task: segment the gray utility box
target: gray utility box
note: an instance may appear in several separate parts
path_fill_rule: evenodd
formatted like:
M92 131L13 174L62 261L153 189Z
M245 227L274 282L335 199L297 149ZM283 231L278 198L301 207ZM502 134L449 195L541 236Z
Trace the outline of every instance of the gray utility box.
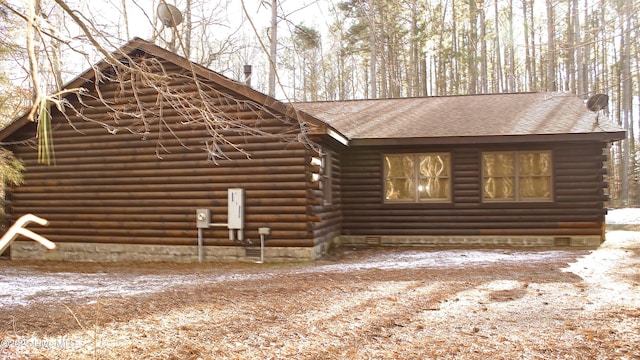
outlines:
M197 228L209 228L210 226L210 209L196 209L196 224Z

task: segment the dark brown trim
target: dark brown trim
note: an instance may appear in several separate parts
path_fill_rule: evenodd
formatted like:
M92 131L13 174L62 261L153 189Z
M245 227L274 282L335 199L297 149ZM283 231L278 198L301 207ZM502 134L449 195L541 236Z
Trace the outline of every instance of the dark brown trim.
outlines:
M355 146L388 146L411 145L452 145L475 144L496 144L519 143L548 142L569 142L588 141L609 142L624 139L626 134L623 130L618 132L585 133L571 134L560 134L514 135L479 136L457 137L419 138L372 138L350 139L350 145Z

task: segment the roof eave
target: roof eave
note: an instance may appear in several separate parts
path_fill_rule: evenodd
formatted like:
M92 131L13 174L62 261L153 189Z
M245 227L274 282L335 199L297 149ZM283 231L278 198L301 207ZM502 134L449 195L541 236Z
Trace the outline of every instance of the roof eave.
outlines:
M581 133L567 134L542 134L520 135L469 136L439 137L387 138L354 138L349 141L351 146L390 146L413 145L455 145L478 144L495 144L518 143L550 142L581 141L611 142L624 139L626 136L626 131L615 131L613 132Z
M3 141L9 137L24 126L31 122L31 121L28 120L26 115L16 119L0 130L0 142Z

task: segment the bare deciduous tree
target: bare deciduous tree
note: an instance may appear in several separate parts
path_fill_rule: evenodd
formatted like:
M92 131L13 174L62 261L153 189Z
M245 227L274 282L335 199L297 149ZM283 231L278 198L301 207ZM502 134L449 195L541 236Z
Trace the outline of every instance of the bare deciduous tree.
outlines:
M41 0L26 0L21 3L1 2L0 7L23 21L25 28L25 48L28 54L29 75L33 97L32 105L25 117L38 124L39 162L52 163L55 158L51 132L51 108L55 107L72 125L79 121L98 122L110 132L127 131L140 134L143 139L157 139L157 154L161 158L163 149L162 139L164 135L149 136L151 132L162 132L180 140L173 130L177 123L183 126L191 122L203 125L208 132L209 140L205 145L211 160L227 158L223 146L243 153L243 149L223 135L229 129L245 134L281 137L285 141L306 141L305 135L306 127L278 114L271 113L266 105L228 97L221 103L219 97L224 95L201 78L198 66L191 62L185 62L191 71L186 74L178 74L163 70L163 64L152 57L144 58L131 58L126 51L113 51L113 37L107 33L99 31L101 25L86 15L72 3L64 0L54 0L44 5ZM86 83L94 86L60 88L59 52L63 49L77 51L79 47L75 39L79 39L103 57L105 66L93 66L94 80ZM235 114L226 112L225 108L232 103L241 108L269 118L279 119L292 129L276 135L265 133L256 126L249 125ZM155 39L169 44L175 52L186 56L192 53L187 44L192 44L192 30L188 29L185 35L181 24L164 24L164 29L156 33ZM55 12L79 32L74 34L71 26L53 23L43 15ZM112 92L106 96L99 84L107 82L114 85ZM122 105L118 100L121 96L135 99L134 106ZM157 97L156 105L151 107L141 98L151 96ZM92 108L107 107L110 111L106 114L92 113ZM44 76L46 70L55 74L53 83ZM167 5L166 0L160 0L159 4ZM183 82L183 87L171 86ZM113 119L121 120L114 125Z

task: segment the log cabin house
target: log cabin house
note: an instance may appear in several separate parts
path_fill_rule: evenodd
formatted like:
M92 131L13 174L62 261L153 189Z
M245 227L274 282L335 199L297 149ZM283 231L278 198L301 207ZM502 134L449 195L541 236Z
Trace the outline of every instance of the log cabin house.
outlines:
M330 245L598 247L604 239L604 230L607 148L611 142L624 138L624 130L588 111L579 98L563 94L527 93L299 103L282 102L140 39L134 39L113 55L137 67L155 71L156 77L143 78L102 61L66 86L86 88L85 93L67 98L80 112L52 110L54 165L39 164L34 123L19 118L0 132L1 143L25 162L24 184L7 190L5 210L10 222L29 212L49 220L49 226L32 229L58 244L57 250L48 251L32 241L15 241L11 247L11 257L87 261L251 261L257 259L261 236L265 241L264 256L269 261L316 259L326 252ZM242 196L239 206L241 225L231 228L232 194ZM189 113L175 104L189 101L201 110Z

